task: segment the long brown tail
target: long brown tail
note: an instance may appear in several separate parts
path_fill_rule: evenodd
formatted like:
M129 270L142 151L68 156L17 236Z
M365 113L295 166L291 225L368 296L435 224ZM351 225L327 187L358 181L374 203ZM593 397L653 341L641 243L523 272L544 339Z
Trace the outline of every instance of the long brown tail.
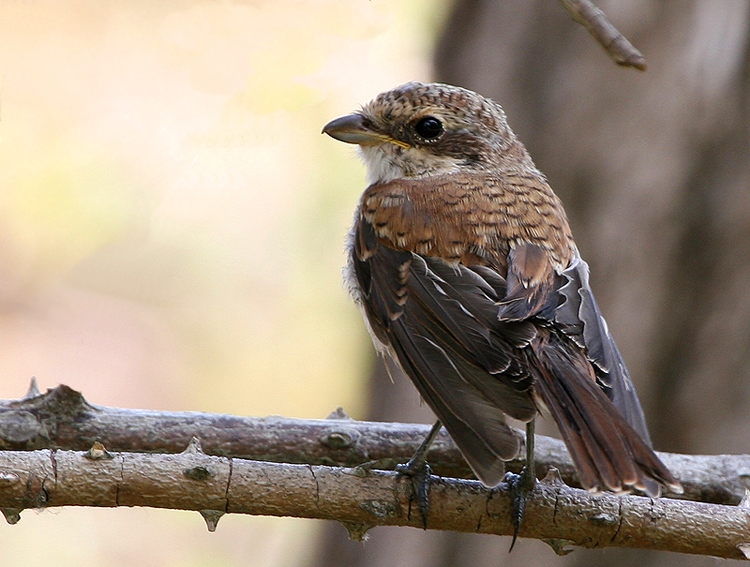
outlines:
M531 362L536 374L535 389L555 420L577 470L582 486L591 491L609 490L617 492L628 492L633 487L653 497L660 496L661 485L681 494L682 487L638 433L622 416L615 406L597 384L593 370L585 355L572 345L566 337L544 330L532 345L536 360Z

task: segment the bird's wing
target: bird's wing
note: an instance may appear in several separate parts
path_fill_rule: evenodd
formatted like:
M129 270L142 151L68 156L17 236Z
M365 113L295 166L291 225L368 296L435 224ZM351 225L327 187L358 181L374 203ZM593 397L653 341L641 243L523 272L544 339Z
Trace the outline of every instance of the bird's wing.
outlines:
M651 444L643 410L626 366L597 304L589 284L589 267L577 254L572 263L562 274L565 281L558 291L561 298L554 310L553 320L577 344L584 349L589 359L595 366L598 381L605 392L623 416L639 433L647 443Z
M577 253L568 268L559 275L555 273L544 250L536 244L520 243L508 254L507 277L507 292L500 304L499 317L503 320L522 320L532 317L547 321L561 330L583 350L596 371L597 382L628 422L634 427L647 443L651 444L642 408L625 364L597 304L589 284L589 267Z
M505 280L492 270L449 265L441 260L397 249L378 239L373 227L366 219L360 219L354 234L353 268L362 293L362 302L373 331L380 340L391 346L400 363L419 391L446 427L480 479L489 486L497 485L502 479L504 461L515 457L519 448L519 436L506 424L505 413L528 422L538 411L530 392L532 382L521 353L536 335L536 328L530 322L500 322L497 317L497 304L506 292Z
M502 320L523 320L530 317L538 326L538 335L531 345L530 368L535 377L535 389L550 410L572 455L583 485L592 489L606 488L617 491L635 487L651 495L659 495L659 484L678 487L678 483L652 452L641 406L619 352L609 332L589 286L587 266L576 253L572 265L561 274L555 274L544 250L536 244L518 243L507 257L507 291L498 308ZM620 415L615 415L613 403Z
M555 288L559 283L546 250L534 243L523 242L515 245L510 251L507 257L507 290L498 307L497 317L504 321L520 321L536 316L545 316L541 312L545 307L549 308L552 302L557 301Z

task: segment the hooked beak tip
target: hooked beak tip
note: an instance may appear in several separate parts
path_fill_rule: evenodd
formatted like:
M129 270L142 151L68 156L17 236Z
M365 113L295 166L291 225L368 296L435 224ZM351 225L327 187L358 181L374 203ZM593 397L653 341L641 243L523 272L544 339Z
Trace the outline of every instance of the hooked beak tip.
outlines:
M374 137L374 132L366 127L362 115L354 113L337 118L329 122L323 127L322 132L340 141L358 144Z

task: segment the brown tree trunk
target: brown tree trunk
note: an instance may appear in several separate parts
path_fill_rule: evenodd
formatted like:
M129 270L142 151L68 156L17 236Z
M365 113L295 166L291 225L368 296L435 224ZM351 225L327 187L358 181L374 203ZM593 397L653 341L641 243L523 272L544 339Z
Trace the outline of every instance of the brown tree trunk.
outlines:
M712 453L750 451L750 4L706 0L674 3L651 0L600 3L600 7L645 56L649 69L644 73L615 66L581 26L571 21L559 3L548 0L457 0L446 24L435 57L436 79L473 89L502 103L511 124L566 205L579 247L592 269L592 285L639 390L657 450ZM558 559L542 543L522 541L510 556L505 538L395 530L394 535L376 530L366 545L345 542L343 527L339 536L322 551L320 565L393 565L438 566L618 564L708 565L712 559L621 550L578 550ZM385 379L378 382L392 394L391 400L414 399L404 378L393 385ZM407 421L413 405L405 413L371 414ZM391 404L381 395L378 403Z

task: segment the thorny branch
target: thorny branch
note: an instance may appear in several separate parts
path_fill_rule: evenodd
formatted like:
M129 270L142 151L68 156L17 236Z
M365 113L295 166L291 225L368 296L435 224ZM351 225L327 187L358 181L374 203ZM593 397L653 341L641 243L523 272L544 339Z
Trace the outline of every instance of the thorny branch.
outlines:
M180 454L109 453L109 457L92 457L90 452L51 450L0 452L0 508L10 523L19 521L21 509L61 506L142 506L200 511L212 531L224 513L282 516L336 520L345 525L354 539L362 539L368 529L380 525L422 527L420 515L410 513L411 482L393 472L352 468L274 463L206 455L195 440ZM558 553L568 553L571 545L590 547L620 546L744 559L745 542L750 542L749 511L746 507L608 494L594 495L565 485L554 470L536 486L527 503L521 536L547 540ZM476 481L433 477L430 489L431 506L428 521L429 529L511 535L511 494L504 485L490 491Z
M337 419L318 420L262 419L185 412L177 413L117 409L89 405L80 394L62 385L41 395L33 389L24 399L0 402L0 470L0 508L10 523L18 522L22 509L61 506L146 506L200 511L212 532L223 513L238 513L338 520L358 540L373 526L387 525L421 527L421 518L409 514L412 484L392 472L376 469L407 459L427 430L426 426L357 422L339 414ZM567 553L570 545L593 547L619 546L664 550L742 559L750 550L750 508L741 497L750 466L749 456L713 456L661 455L694 497L707 496L732 505L607 494L593 495L564 484L552 465L560 465L571 483L575 477L564 450L558 441L538 436L539 456L550 471L528 500L521 536L546 540L559 553ZM432 476L428 528L505 535L511 534L510 497L504 485L490 491L476 481ZM440 435L429 459L446 470L467 472L448 436ZM201 438L185 443L185 436Z
M391 469L410 458L429 430L427 425L354 421L340 411L323 420L307 420L278 417L256 418L194 412L164 412L115 408L89 404L80 393L62 385L41 394L33 391L23 399L0 401L0 450L31 450L47 448L86 451L98 440L111 451L180 453L194 436L199 438L205 452L211 455L277 462L337 466L356 466L367 462L371 468ZM686 499L724 504L737 505L744 494L743 476L750 477L750 455L687 455L660 453L661 458L684 486ZM535 451L538 472L542 474L551 467L557 468L565 482L573 487L578 485L573 465L562 442L556 439L537 435ZM428 455L431 466L436 475L463 478L473 478L470 470L444 429L437 437ZM523 459L508 462L508 470L518 473L523 465Z

